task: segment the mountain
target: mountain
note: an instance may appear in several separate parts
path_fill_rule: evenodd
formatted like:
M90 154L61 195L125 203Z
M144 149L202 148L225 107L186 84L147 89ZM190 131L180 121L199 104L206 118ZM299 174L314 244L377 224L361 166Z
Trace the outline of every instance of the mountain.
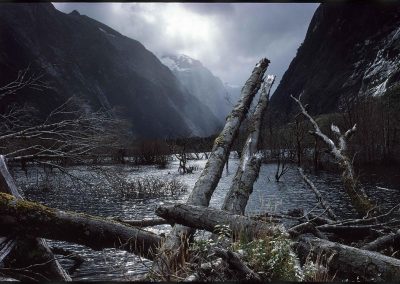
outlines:
M386 92L399 87L400 73L400 5L385 3L376 4L348 3L334 3L328 2L320 5L313 16L305 38L296 55L282 79L271 99L271 108L287 116L297 110L290 97L291 93L296 96L303 92L302 100L309 105L309 109L312 114L318 114L336 111L340 108L343 101L359 96L380 96Z
M134 134L138 137L161 137L194 135L205 136L212 134L220 127L220 122L205 105L194 96L190 94L168 68L160 62L158 58L139 42L124 36L107 26L75 11L69 14L65 14L55 9L51 3L0 3L0 87L16 78L18 71L30 66L30 71L43 73L43 79L52 86L44 91L24 90L15 95L6 97L2 100L0 111L13 102L23 103L29 102L39 109L43 115L72 95L77 95L85 98L92 111L101 106L120 108L124 116L132 122Z
M226 116L231 112L232 108L237 102L237 98L231 97L221 80L217 77L199 61L186 55L165 54L160 57L160 59L175 75L190 93L207 106L219 120L219 121L224 124Z
M230 83L225 82L224 85L224 86L227 91L227 95L226 99L229 103L230 105L234 106L238 102L241 95L241 91L243 86L228 84Z

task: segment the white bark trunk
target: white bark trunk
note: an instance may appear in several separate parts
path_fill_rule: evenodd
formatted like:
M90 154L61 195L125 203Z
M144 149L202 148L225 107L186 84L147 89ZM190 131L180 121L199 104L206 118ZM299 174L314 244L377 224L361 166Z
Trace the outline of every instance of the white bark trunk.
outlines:
M177 205L163 206L159 206L156 210L156 214L161 217L176 223L198 229L206 230L212 232L217 232L218 228L217 225L227 225L232 233L234 237L243 236L249 239L253 239L259 235L267 235L284 234L284 229L282 226L260 221L256 221L248 217L240 215L234 215L226 211L207 207L182 204L175 204Z
M363 189L359 184L355 177L352 165L349 159L345 154L346 148L346 141L356 132L356 125L342 134L337 126L333 125L331 127L332 130L338 138L339 142L339 147L327 136L322 132L316 122L308 113L300 101L301 94L298 99L292 96L292 98L299 106L303 115L310 121L314 128L314 132L312 132L315 136L319 138L328 146L330 153L336 160L343 171L342 176L343 185L355 208L359 213L364 215L368 213L374 206L371 202Z
M242 89L242 93L241 98L238 103L227 118L224 128L219 136L215 139L212 152L201 175L197 181L187 201L188 204L204 206L208 206L212 195L220 179L234 139L237 136L241 123L244 119L254 97L260 87L262 79L270 61L264 58L255 67L250 77L247 81ZM193 229L180 225L175 225L167 237L160 251L159 258L155 263L154 268L169 274L184 260L185 256L184 252L187 239L194 233ZM167 281L169 276L167 275Z
M259 140L260 130L263 115L268 104L270 91L275 79L275 76L269 75L263 84L262 89L258 103L252 116L252 125L245 144L243 148L239 166L236 172L230 191L227 194L222 209L230 212L234 214L244 214L248 199L252 192L254 183L258 177L261 164L261 159L256 155Z

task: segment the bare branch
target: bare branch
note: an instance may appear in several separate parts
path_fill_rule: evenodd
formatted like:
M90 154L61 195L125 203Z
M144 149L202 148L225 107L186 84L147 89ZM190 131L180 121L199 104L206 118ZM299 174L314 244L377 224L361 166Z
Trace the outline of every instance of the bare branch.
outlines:
M42 90L51 88L47 83L41 80L45 73L40 73L38 74L30 72L30 65L28 67L18 72L17 78L13 81L4 86L0 87L0 100L8 95L14 94L24 88L30 88L36 90Z
M320 138L328 147L331 155L335 158L339 165L343 169L342 179L345 189L351 200L354 206L359 213L364 214L371 209L373 205L363 189L355 177L353 167L349 159L345 154L346 148L346 139L350 137L356 130L356 126L349 130L343 135L341 133L338 127L334 125L330 126L333 132L339 139L339 147L327 136L321 131L318 125L305 109L300 100L301 94L298 99L291 95L291 97L299 106L304 116L310 121L314 128L313 134Z
M298 170L303 179L309 186L315 194L317 198L317 199L322 206L324 208L325 208L330 218L334 219L332 220L336 220L338 219L336 215L333 211L328 203L324 199L319 191L312 182L312 181L308 179L306 175L304 173L303 169L299 167Z

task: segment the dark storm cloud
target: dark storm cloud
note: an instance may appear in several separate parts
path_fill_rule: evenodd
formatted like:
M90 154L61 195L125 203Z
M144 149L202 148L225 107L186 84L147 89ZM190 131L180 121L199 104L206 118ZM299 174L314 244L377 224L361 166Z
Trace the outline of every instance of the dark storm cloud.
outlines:
M125 35L140 41L151 51L160 54L167 52L186 54L200 60L207 67L224 81L234 84L243 84L248 77L255 64L263 57L269 58L271 63L268 73L276 74L278 83L296 53L297 49L304 39L307 28L313 14L319 4L285 3L276 4L268 3L124 3L55 3L56 8L64 12L70 12L75 9L84 14L108 25Z

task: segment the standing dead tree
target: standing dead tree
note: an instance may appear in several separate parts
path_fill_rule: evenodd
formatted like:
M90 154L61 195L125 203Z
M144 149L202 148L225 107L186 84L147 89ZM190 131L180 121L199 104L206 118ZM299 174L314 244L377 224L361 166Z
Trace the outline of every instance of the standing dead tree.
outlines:
M301 168L303 153L303 148L302 144L305 136L305 130L304 123L302 123L299 119L299 115L301 114L297 114L295 118L295 123L294 127L296 144L295 143L296 148L297 166Z
M285 174L286 174L289 169L289 163L287 162L288 156L287 158L288 153L290 155L289 150L284 148L285 149L279 149L281 148L277 149L276 157L277 169L276 167L275 177L275 181L278 182L280 181L281 177Z
M257 154L257 150L260 133L260 128L264 112L268 105L270 91L275 79L274 75L268 75L266 80L262 84L260 97L251 119L250 132L248 135L247 139L242 151L242 155L240 159L240 164L237 170L230 189L226 196L222 209L230 212L234 214L244 214L245 208L248 200L253 190L253 185L259 174L261 163L261 158Z
M268 66L270 61L264 57L255 67L250 77L247 81L242 90L242 96L238 103L227 118L225 126L221 133L215 140L212 152L202 173L195 185L186 203L194 205L208 206L211 197L220 179L234 139L237 135L241 124L244 119L252 101L259 89L265 72ZM166 275L166 280L169 280L171 273L178 269L179 263L183 263L185 258L184 253L188 239L192 236L195 230L192 228L176 224L168 235L165 242L161 248L159 256L154 265L156 270L162 271L162 275Z
M189 167L186 166L188 158L187 147L189 140L186 138L181 138L179 139L171 140L166 140L166 142L169 148L171 154L173 154L179 162L178 172L181 174L191 173L193 172L193 168Z
M343 171L342 176L342 180L344 184L344 187L356 210L361 214L367 214L374 206L357 180L354 174L354 170L351 162L346 153L347 142L356 130L356 125L342 134L339 128L332 124L331 129L338 139L338 145L321 131L318 125L312 117L308 113L300 101L301 94L298 99L292 96L292 98L299 106L303 115L310 121L314 128L315 129L311 133L320 139L329 147L330 153L336 160Z

